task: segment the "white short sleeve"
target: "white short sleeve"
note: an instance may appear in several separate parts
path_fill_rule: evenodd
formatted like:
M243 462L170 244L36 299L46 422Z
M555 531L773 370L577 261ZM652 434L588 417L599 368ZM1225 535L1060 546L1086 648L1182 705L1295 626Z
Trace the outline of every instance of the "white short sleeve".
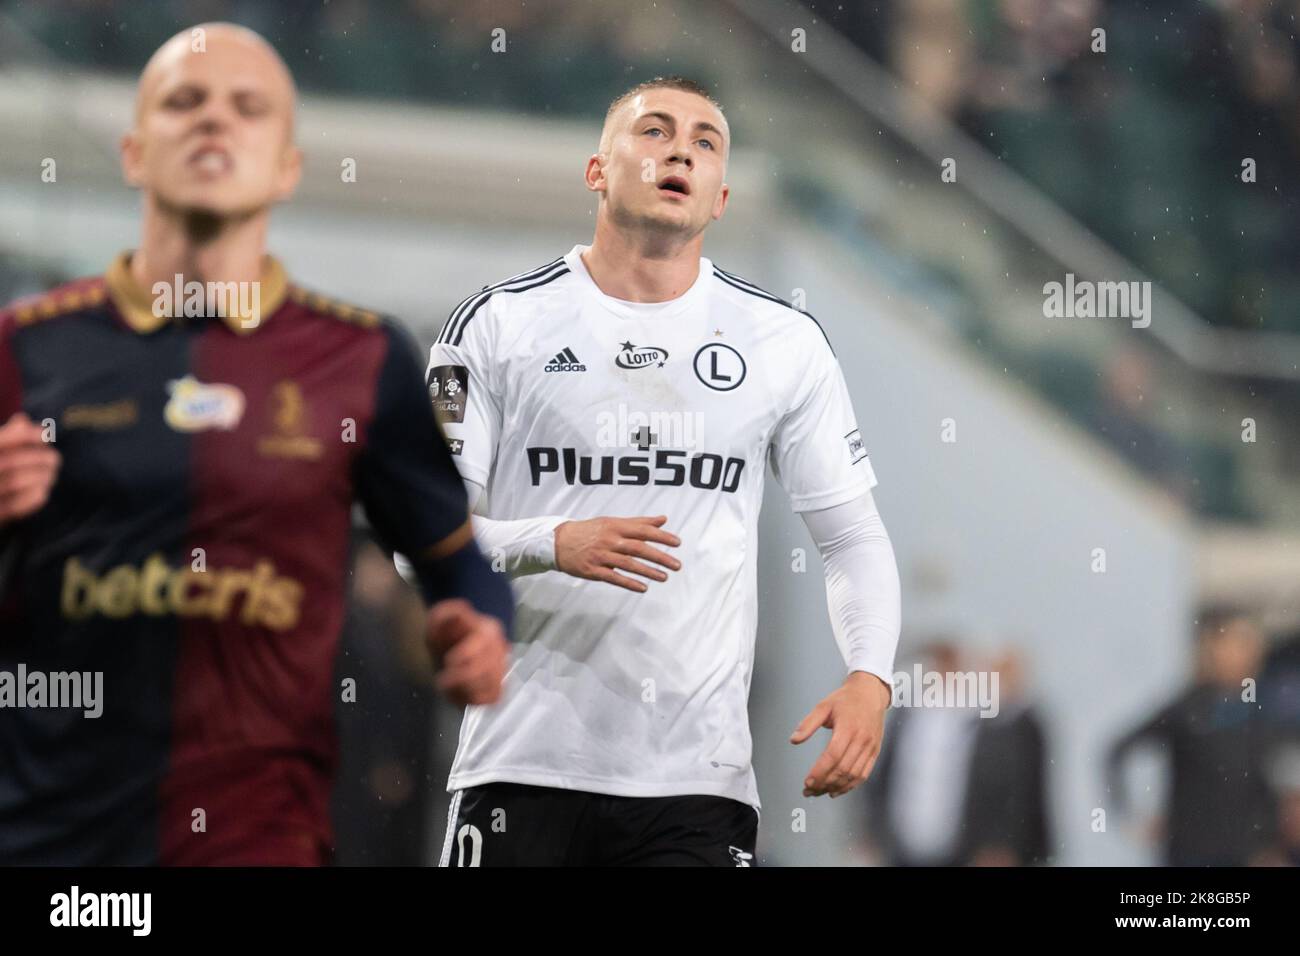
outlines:
M490 302L459 332L457 344L440 341L432 347L426 377L430 398L460 474L482 486L487 486L502 425L502 399L495 386L497 379L492 364L494 352L488 314Z
M774 474L789 495L793 511L800 512L830 508L854 499L875 486L877 481L858 426L842 371L824 338L818 332L816 342L809 347L809 361L799 369L800 380L794 394L793 405L777 425L769 449L769 458Z

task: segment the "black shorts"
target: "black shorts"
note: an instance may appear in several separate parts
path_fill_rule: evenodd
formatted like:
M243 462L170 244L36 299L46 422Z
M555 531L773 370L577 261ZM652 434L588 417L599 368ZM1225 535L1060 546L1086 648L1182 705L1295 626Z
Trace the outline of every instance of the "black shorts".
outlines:
M729 798L707 795L655 797L627 797L503 782L494 782L454 792L439 866L753 866L759 815L754 807Z

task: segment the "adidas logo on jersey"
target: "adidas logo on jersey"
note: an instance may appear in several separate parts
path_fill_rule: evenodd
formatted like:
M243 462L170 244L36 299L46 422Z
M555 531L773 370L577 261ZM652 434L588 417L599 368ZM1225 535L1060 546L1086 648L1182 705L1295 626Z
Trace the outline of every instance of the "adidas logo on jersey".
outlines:
M581 363L570 348L566 348L554 356L544 368L544 372L581 372L586 371L586 366Z

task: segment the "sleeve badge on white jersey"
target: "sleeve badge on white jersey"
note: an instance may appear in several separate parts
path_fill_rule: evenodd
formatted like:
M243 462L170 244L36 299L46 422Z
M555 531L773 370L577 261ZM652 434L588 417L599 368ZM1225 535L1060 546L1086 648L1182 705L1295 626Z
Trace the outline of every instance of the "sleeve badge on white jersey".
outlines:
M427 384L436 417L440 424L459 423L464 421L468 392L469 377L467 367L458 365L444 365L431 368L427 378Z
M845 436L847 442L852 464L856 464L867 456L865 445L860 433L860 429L854 429Z

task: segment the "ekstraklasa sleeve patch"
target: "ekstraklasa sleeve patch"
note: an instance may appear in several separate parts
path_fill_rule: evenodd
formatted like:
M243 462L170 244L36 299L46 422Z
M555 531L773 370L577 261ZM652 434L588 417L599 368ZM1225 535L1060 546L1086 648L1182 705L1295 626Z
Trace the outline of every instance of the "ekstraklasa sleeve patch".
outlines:
M467 367L459 365L444 365L434 367L429 371L427 385L437 420L442 424L460 423L464 421L468 392L469 376Z

